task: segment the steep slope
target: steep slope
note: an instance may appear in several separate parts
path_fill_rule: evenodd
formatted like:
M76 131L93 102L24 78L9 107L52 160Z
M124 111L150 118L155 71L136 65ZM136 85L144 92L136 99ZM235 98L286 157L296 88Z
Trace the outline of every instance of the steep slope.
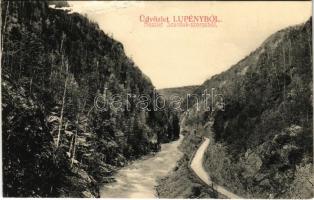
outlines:
M205 166L211 176L212 180L227 187L235 193L241 196L266 198L271 197L308 198L313 197L312 187L313 183L313 156L312 149L313 145L312 102L312 18L304 24L284 29L272 35L256 50L228 70L211 78L196 90L196 94L200 95L205 89L211 90L213 88L224 96L224 110L217 110L213 112L201 111L196 110L196 105L186 113L187 117L186 125L194 125L198 129L204 129L210 120L214 122L213 128L214 132L206 156Z
M128 161L139 157L153 151L158 151L161 142L165 142L178 138L177 118L170 110L154 111L154 101L144 101L147 109L139 109L139 104L136 98L131 98L125 103L128 94L139 96L143 94L153 99L154 87L133 62L125 55L122 44L105 35L99 28L97 24L76 13L69 14L65 11L48 8L47 2L41 1L5 1L1 3L2 13L2 92L3 174L4 196L28 196L55 197L59 196L82 197L99 196L98 185L105 181L111 181L110 177L117 167L125 165ZM115 99L117 106L111 106L102 101L95 103L96 97L108 97L112 95L120 95L120 99Z

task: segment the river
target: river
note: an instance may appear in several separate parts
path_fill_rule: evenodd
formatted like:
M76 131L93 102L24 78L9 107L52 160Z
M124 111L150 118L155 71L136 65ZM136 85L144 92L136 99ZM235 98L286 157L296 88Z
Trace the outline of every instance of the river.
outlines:
M181 158L182 154L178 149L179 144L182 142L183 137L181 135L179 140L164 144L161 144L161 150L153 156L146 156L141 159L135 161L131 164L119 170L115 175L116 182L106 184L101 188L100 193L101 198L157 198L155 187L157 183L156 181L158 177L166 176L168 172L169 172L176 166L176 162Z

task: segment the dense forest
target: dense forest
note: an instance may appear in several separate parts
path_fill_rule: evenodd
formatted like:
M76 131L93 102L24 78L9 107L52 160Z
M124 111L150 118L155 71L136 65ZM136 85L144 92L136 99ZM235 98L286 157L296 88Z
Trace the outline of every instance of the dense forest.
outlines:
M235 193L243 197L260 198L313 198L313 119L312 86L313 82L312 75L313 71L312 62L312 19L309 19L306 23L281 30L272 35L258 48L249 55L226 71L214 76L194 91L195 94L200 95L204 89L214 89L224 96L224 110L196 112L196 105L186 113L187 118L184 124L196 128L198 132L209 131L208 123L213 122L211 138L211 143L207 151L204 165L212 179L217 183L225 186Z
M98 185L111 181L112 174L117 168L125 165L129 161L154 151L158 151L161 143L179 138L178 118L169 108L162 111L154 111L153 102L149 102L148 107L151 111L137 109L137 105L134 99L130 99L129 105L130 109L119 110L109 109L101 111L95 109L94 101L96 96L119 94L123 96L129 93L136 95L145 94L152 97L154 88L151 82L139 69L132 60L125 55L122 44L105 34L96 23L79 14L50 8L46 1L2 1L1 6L2 12L1 41L2 57L1 61L2 69L2 122L3 166L3 196L14 197L99 197Z

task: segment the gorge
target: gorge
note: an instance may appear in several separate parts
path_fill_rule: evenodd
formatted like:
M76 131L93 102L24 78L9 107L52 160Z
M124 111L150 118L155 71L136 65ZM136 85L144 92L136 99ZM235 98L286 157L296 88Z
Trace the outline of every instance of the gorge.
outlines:
M81 14L64 9L55 9L49 6L53 2L45 1L1 1L2 17L1 85L2 101L3 197L69 197L172 198L225 198L229 196L249 198L313 198L313 108L312 17L304 23L282 29L272 34L257 48L227 70L212 76L200 85L156 90L152 82L126 53L123 44L104 32L96 22ZM66 2L60 1L56 7L68 6ZM192 16L191 20L204 20ZM182 20L190 20L188 15ZM143 21L151 19L142 17Z

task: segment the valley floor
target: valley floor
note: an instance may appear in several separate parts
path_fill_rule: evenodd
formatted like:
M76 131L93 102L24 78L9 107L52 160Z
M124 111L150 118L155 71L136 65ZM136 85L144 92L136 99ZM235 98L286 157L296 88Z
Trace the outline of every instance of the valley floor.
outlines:
M156 179L161 176L164 176L168 173L175 167L177 160L182 157L182 152L178 151L178 146L182 143L183 137L181 136L179 140L175 141L169 143L161 144L161 150L154 155L145 156L141 159L135 161L129 165L119 170L114 176L115 182L104 185L100 190L100 196L103 198L153 198L157 197L155 187L157 183Z

